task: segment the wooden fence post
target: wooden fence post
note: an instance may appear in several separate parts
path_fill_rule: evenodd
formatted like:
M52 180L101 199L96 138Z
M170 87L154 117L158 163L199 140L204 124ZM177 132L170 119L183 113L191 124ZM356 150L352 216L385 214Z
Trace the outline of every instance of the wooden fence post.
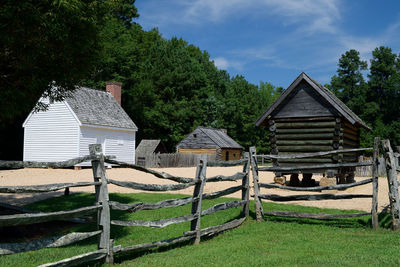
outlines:
M97 218L98 229L103 231L102 232L99 238L98 249L107 249L106 263L113 263L113 242L110 238L110 211L108 189L107 185L106 172L104 162L104 155L102 152L102 148L101 144L90 144L89 147L90 155L99 157L100 158L92 161L92 167L94 179L95 182L101 181L101 185L95 185L96 197L96 202L102 205L102 208L99 210Z
M249 174L250 166L250 161L249 152L245 152L244 157L244 158L248 160L244 163L243 170L243 172L247 174L242 178L242 187L243 185L242 192L242 200L247 202L245 204L243 207L242 214L243 217L249 217L249 198L250 188L249 184L250 172Z
M191 222L191 231L196 231L196 236L193 244L199 244L201 236L200 230L201 226L200 221L201 223L201 217L202 197L203 191L206 180L207 157L206 155L201 155L198 161L196 172L196 183L194 189L192 207L192 214L198 216L193 220Z
M374 146L372 164L373 162L372 169L372 174L373 182L372 180L373 193L372 204L371 215L372 225L373 229L377 229L379 227L378 214L378 178L379 158L379 147L380 139L379 137L375 137L374 142Z
M260 222L263 218L263 209L262 204L259 197L260 193L259 192L259 188L258 169L257 160L255 156L256 154L256 148L254 147L250 147L250 153L252 173L253 177L254 193L255 206L256 216L256 220Z
M397 173L395 164L395 160L392 149L390 145L390 140L382 140L383 151L384 151L385 164L387 175L389 190L389 198L391 206L392 226L392 230L400 230L400 206L398 188Z

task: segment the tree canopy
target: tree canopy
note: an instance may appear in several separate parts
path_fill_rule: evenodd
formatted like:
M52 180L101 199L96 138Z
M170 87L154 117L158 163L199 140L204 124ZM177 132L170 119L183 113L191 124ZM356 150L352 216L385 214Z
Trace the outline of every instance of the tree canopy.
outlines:
M132 18L137 17L137 12L134 6L134 0L78 0L72 1L52 0L38 1L28 0L24 1L4 0L0 9L0 67L2 71L0 85L0 123L4 124L26 114L35 104L43 93L53 100L62 100L84 78L90 73L102 55L101 30L105 22L111 18L116 18L127 24L131 23ZM39 108L46 107L43 103Z
M400 106L397 104L400 103L400 58L397 54L393 53L391 48L380 46L372 51L368 76L369 80L365 83L362 71L368 71L367 62L360 59L359 52L353 49L344 53L339 60L337 74L332 77L331 82L328 86L336 95L368 124L372 128L371 132L361 131L361 142L362 146L372 146L374 136L390 139L393 144L400 145Z
M259 87L248 82L241 76L231 78L226 71L217 69L207 52L203 51L180 38L173 37L169 41L162 37L156 29L145 31L137 24L126 27L119 21L114 19L108 21L103 30L105 52L101 62L87 79L83 81L84 85L100 89L104 88L104 82L110 80L117 80L123 83L122 106L135 122L139 129L137 137L138 142L142 139L161 139L166 145L169 151L174 151L177 143L198 126L204 126L228 129L228 134L244 146L257 145L266 152L266 135L260 132L265 130L256 128L253 123L272 101L277 94L276 88L269 83L261 83Z
M217 68L207 52L177 37L167 40L155 29L146 31L132 20L139 15L133 0L82 0L68 1L58 0L32 1L19 1L5 0L0 10L0 66L2 70L0 90L0 131L3 137L5 131L10 136L20 137L20 125L42 94L54 100L61 100L79 84L104 91L106 81L122 81L122 106L140 129L136 139L161 139L172 153L176 144L199 125L227 129L230 136L246 148L255 144L260 152L269 152L267 128L255 127L254 122L280 95L284 89L262 81L257 85L249 83L243 76L230 76L226 71ZM400 104L400 57L387 47L378 47L372 53L367 81L364 77L368 69L367 61L361 60L359 52L353 49L345 52L339 60L337 74L333 76L328 87L356 113L373 128L373 133L362 132L362 146L371 145L374 136L390 138L394 144L400 144Z

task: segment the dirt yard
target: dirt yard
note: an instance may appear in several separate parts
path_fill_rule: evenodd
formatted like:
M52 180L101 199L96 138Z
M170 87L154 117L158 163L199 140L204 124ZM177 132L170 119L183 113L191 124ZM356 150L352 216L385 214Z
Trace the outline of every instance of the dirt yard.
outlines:
M60 183L77 182L93 181L92 170L90 169L77 170L67 169L31 169L27 168L18 170L0 170L0 186L11 185L34 185ZM353 209L367 211L371 211L371 198L363 199L335 200L313 201L293 201L287 203L326 208ZM120 168L107 169L107 176L113 179L123 181L132 181L140 183L157 184L173 184L173 181L158 178L135 170ZM0 194L0 202L17 205L21 205L49 197L58 196L63 194L63 189L57 192L34 194ZM389 204L388 195L388 186L386 178L379 178L379 198L378 203L380 211ZM207 167L207 177L215 176L219 174L226 175L232 175L237 172L241 172L241 167ZM195 167L189 168L175 168L155 169L177 176L194 178L195 174ZM241 185L241 181L235 182L219 182L206 184L205 189L205 193L213 192L221 190L231 186ZM342 191L334 192L340 194L372 194L372 185L368 184ZM293 192L277 189L261 189L261 193L278 194L282 195L307 194L307 192ZM114 185L109 185L109 192L130 193L139 191L116 186ZM273 183L273 173L260 172L260 181L266 183ZM94 187L70 188L70 193L81 192L94 192ZM192 195L193 191L193 187L187 189L175 191L177 193ZM240 198L242 192L237 192L229 196ZM356 182L367 178L361 177L356 177ZM318 181L321 177L312 177Z

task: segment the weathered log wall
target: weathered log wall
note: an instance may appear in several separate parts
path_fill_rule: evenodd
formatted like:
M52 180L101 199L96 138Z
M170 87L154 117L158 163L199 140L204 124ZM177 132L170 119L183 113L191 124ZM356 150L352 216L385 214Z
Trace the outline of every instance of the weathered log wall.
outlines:
M339 149L340 136L338 134L336 141L335 128L336 123L335 118L331 117L318 120L296 119L291 120L281 119L269 120L269 125L271 149L271 154L276 154L283 155L293 153L301 153L327 151ZM326 163L335 163L331 156L323 156L315 158L309 158L295 159L291 158L285 159L279 159L275 160L274 165L279 166L290 166L298 164L307 165L305 164Z
M297 153L307 153L346 149L358 148L360 140L360 130L341 118L335 117L315 117L313 118L269 118L268 123L270 139L270 153L273 155L283 155ZM274 166L282 166L313 165L317 163L349 163L358 161L358 152L345 154L323 155L318 157L297 159L293 158L282 159L273 159ZM347 172L354 170L354 168L346 168ZM315 172L316 171L310 170L310 172ZM338 169L336 173L340 172Z

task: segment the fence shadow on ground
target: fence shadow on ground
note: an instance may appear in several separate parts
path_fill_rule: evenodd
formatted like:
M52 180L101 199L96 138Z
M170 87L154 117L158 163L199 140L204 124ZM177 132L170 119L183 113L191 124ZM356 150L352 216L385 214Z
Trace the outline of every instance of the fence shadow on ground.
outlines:
M200 157L198 164L195 178L176 177L168 174L145 168L140 166L112 160L113 156L106 156L102 154L101 145L89 145L90 155L61 162L8 162L0 161L0 167L16 168L27 167L40 168L47 167L58 168L72 166L88 160L92 162L94 182L86 182L22 186L0 186L0 193L32 193L53 192L71 187L90 186L95 186L95 194L73 194L40 201L31 206L36 210L42 210L47 212L33 211L21 214L0 216L0 226L4 227L33 224L73 218L86 219L87 224L73 227L67 231L58 234L62 235L41 238L22 243L0 243L0 255L12 254L30 250L38 250L43 248L64 246L78 242L77 247L81 246L98 244L97 250L75 256L45 265L45 266L76 265L97 261L105 261L112 264L115 256L119 258L145 251L155 251L192 243L196 244L209 237L240 226L249 215L249 181L250 159L247 152L243 160L224 162L207 162L207 157ZM117 165L123 168L130 168L150 174L162 179L167 179L176 183L168 184L143 184L132 182L107 179L105 163ZM159 195L154 199L146 198L152 195L144 194L139 198L130 195L108 194L108 183L119 186L144 191L172 191L194 187L193 195L188 196L180 195ZM243 171L230 176L219 175L212 177L206 177L207 166L229 167L243 165ZM232 187L214 193L202 193L205 183L242 180L241 185ZM214 200L238 191L242 192L242 199L221 202ZM153 237L162 238L172 233L174 237L158 241L152 241L142 234L151 231L155 231ZM233 208L240 208L240 215L228 218L224 215L224 211ZM134 240L123 238L130 233L129 228L137 229ZM218 212L222 214L223 223L213 220L213 214ZM137 227L159 228L158 232L153 230L142 231ZM163 208L178 209L172 215ZM204 225L200 223L204 215L210 220L204 220ZM211 205L204 205L209 207L203 209L203 200ZM121 246L113 243L122 240ZM164 212L153 212L159 208ZM95 236L99 242L93 243ZM176 225L176 228L170 228L169 225Z
M355 219L354 218L348 219L343 218L337 219L331 219L323 220L303 218L292 218L275 216L271 216L265 215L264 218L266 221L284 223L294 223L299 224L318 225L330 227L341 228L370 228L371 223L370 218L363 219L359 218Z
M30 162L0 162L0 169L8 165L16 168L27 167L43 168L44 166L56 168L74 165L91 159L94 177L94 182L86 182L70 184L59 184L28 186L0 186L0 193L16 193L51 192L71 187L94 186L97 194L74 194L40 202L34 204L35 209L46 210L46 213L33 213L0 216L0 226L4 227L78 218L89 218L86 225L75 226L55 239L48 239L43 242L31 241L26 244L0 244L0 254L10 254L49 247L59 247L78 242L77 246L98 244L97 250L48 264L45 266L76 265L97 261L113 263L115 257L118 262L149 253L163 251L190 244L196 244L228 230L238 227L250 216L259 221L263 219L271 222L316 225L340 228L365 228L373 224L373 228L390 226L395 230L400 228L398 184L396 171L400 171L395 162L399 156L392 153L389 141L382 141L389 184L389 191L391 203L390 214L384 212L377 215L377 191L378 139L375 139L373 162L361 163L342 163L286 167L278 166L258 167L255 148L251 148L251 157L248 152L243 160L228 162L208 162L206 157L201 158L197 166L195 179L182 177L177 177L139 166L113 160L101 153L101 145L90 145L91 155L58 163ZM258 181L258 171L298 171L322 170L345 167L369 166L373 165L373 177L360 182L354 182L344 185L334 185L296 188L272 184L263 184ZM264 199L281 202L297 200L315 200L361 198L372 198L372 213L354 213L354 211L326 211L329 213L300 213L288 206L279 211L272 205L260 201ZM162 179L168 179L176 183L156 185L106 179L105 163L114 164L120 167L132 168L155 176ZM161 199L150 199L149 193L142 198L137 195L108 194L108 183L120 186L143 191L174 191L194 187L193 195L162 195ZM138 229L136 233L140 233L143 227L164 229L168 227L175 236L159 241L149 241L143 236L146 232L135 235L135 241L122 239L130 232L128 226ZM317 194L323 190L337 190L358 186L371 182L373 186L373 195L357 195ZM230 176L219 175L214 177L206 177L206 166L217 166L224 167L243 165L243 171ZM205 182L242 181L241 185L232 187L213 193L203 193ZM365 149L353 149L320 152L297 155L266 155L272 159L289 157L300 158L367 150ZM272 188L296 191L307 191L313 194L284 196L268 194L260 194L260 188ZM250 165L253 173L255 212L249 210L249 183ZM241 200L231 200L222 197L239 191L243 194ZM240 214L228 217L223 212L229 209L236 209ZM212 219L216 212L222 214L218 223ZM297 210L316 212L310 207L302 207ZM163 208L177 209L178 213L171 214ZM114 244L114 240L121 240L121 245ZM158 208L165 212L153 213ZM207 203L207 208L202 207L202 203ZM167 235L157 236L158 231L155 236L162 238ZM213 201L217 198L224 202ZM202 219L203 215L210 219Z

